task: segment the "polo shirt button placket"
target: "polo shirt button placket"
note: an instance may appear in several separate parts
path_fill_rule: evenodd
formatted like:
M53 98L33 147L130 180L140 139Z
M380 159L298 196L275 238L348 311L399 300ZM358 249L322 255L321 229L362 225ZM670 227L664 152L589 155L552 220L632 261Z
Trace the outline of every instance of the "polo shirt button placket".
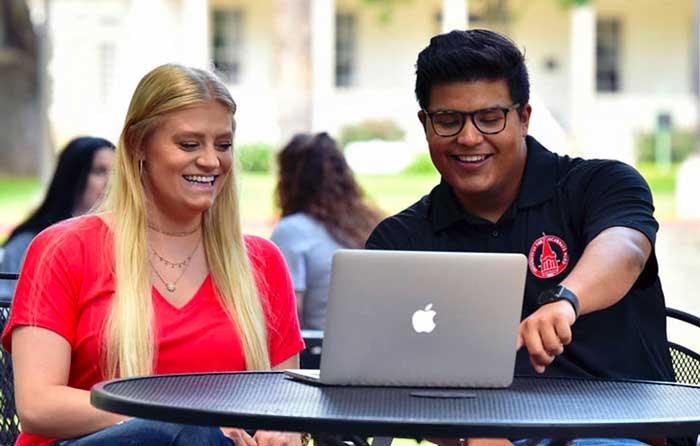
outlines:
M495 237L499 237L500 233L498 229L497 228L493 228L490 233L492 237L497 238Z

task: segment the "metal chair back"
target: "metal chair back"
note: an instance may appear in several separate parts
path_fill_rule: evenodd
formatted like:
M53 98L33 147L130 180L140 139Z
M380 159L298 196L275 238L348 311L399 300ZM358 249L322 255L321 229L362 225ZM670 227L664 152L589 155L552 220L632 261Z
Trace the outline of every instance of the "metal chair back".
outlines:
M688 384L700 385L700 353L694 351L685 346L669 341L669 349L676 382ZM700 318L688 313L672 308L666 308L666 314L667 318L679 320L700 329Z
M306 347L300 354L300 367L303 369L320 369L320 362L324 332L320 330L301 330Z
M20 431L19 420L17 416L14 393L14 386L12 360L8 352L0 347L0 445L5 446L14 445ZM11 301L5 300L0 300L0 332L3 331L8 320L11 306ZM12 273L0 273L0 280L16 280L19 275Z

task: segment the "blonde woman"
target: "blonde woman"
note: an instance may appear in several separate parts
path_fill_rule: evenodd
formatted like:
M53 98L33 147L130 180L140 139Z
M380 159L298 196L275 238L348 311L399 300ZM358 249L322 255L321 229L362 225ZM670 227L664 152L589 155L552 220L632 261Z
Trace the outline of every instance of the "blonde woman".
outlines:
M103 212L64 221L40 233L30 248L19 280L12 314L2 338L3 347L11 351L14 360L17 407L23 430L18 445L59 444L102 446L121 444L138 445L299 445L302 437L297 433L258 432L252 437L241 429L186 426L124 417L94 409L89 402L89 389L94 383L109 378L171 373L293 368L298 366L298 353L303 347L296 314L293 288L282 256L270 242L241 234L232 155L236 105L224 85L208 72L176 65L163 65L143 77L132 98L117 150L115 171Z

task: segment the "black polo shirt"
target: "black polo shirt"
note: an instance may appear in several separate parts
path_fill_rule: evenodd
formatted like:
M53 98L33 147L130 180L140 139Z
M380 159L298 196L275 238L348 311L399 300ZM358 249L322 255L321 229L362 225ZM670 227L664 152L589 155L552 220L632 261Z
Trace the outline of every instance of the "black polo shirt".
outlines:
M528 257L528 269L522 315L523 319L537 309L536 299L540 292L559 283L572 271L588 243L606 228L621 226L633 228L645 234L653 246L658 225L653 216L652 196L646 183L636 170L621 162L609 160L586 160L558 155L547 150L533 138L528 136L526 166L518 197L496 224L466 212L456 199L450 186L443 181L417 203L380 223L367 242L367 249L522 253ZM572 327L573 340L546 370L545 375L674 380L666 336L665 305L656 258L653 251L644 270L628 294L611 308L581 316ZM520 349L516 362L516 374L535 374L525 349Z

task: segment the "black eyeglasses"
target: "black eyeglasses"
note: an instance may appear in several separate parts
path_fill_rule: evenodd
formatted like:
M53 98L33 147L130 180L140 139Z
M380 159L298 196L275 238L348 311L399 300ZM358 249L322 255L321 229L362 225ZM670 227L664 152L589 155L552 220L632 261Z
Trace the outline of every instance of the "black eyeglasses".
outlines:
M507 116L510 111L519 107L521 105L517 103L507 107L495 107L477 110L472 112L450 111L452 110L432 112L424 111L430 119L433 129L437 135L444 137L449 137L454 136L460 133L464 127L467 117L470 116L473 124L481 133L490 135L499 133L505 129L507 121Z

